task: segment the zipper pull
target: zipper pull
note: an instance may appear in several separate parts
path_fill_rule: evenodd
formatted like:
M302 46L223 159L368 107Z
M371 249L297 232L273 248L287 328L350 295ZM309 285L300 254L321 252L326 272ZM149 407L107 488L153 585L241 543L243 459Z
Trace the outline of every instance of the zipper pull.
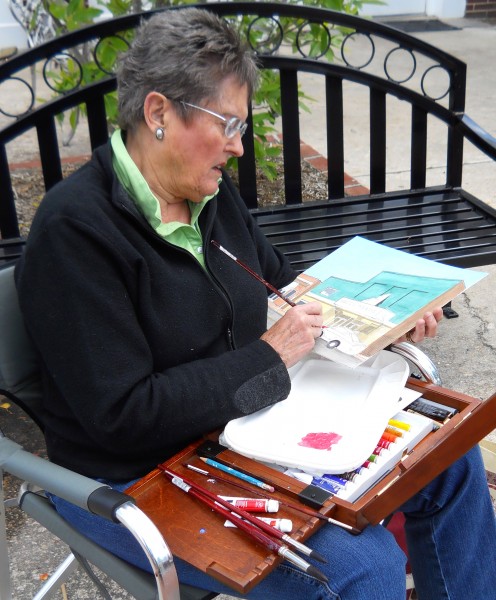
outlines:
M228 339L230 347L234 350L235 348L234 349L233 337L231 328L228 328L227 331Z

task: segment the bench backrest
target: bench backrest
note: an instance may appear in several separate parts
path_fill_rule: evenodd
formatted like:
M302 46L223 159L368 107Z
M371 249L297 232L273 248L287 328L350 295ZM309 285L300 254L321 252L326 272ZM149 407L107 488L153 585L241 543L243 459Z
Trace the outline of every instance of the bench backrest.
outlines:
M376 22L342 13L321 9L277 3L208 3L208 9L236 22L243 17L250 22L247 31L249 42L258 54L263 68L280 72L281 106L280 124L284 162L284 183L280 201L288 205L297 205L302 202L302 186L300 112L298 105L299 83L303 77L319 78L324 89L325 109L322 113L322 131L326 140L329 169L327 190L313 200L331 202L345 197L346 85L360 86L366 95L356 115L366 119L369 142L370 191L372 195L386 193L387 141L391 128L388 118L388 102L399 98L411 113L408 128L394 135L404 135L410 160L410 189L426 188L428 134L432 117L442 125L446 158L446 175L439 187L453 188L461 185L464 137L472 136L464 118L466 72L465 63L418 39ZM0 65L0 85L18 85L27 107L0 131L0 216L1 252L4 257L15 257L20 250L19 236L25 232L20 230L8 158L8 147L29 130L35 129L45 187L49 188L62 178L59 138L56 121L58 115L79 105L84 106L91 149L105 142L109 136L105 96L115 89L115 78L110 70L102 68L98 53L111 51L111 47L126 47L129 32L153 13L147 12L104 21L49 41ZM76 82L74 89L64 91L48 90L53 97L41 103L35 96L27 67L35 67L43 73L47 85L51 85L49 72L58 63L72 57L71 68L81 69L81 57L84 53L92 55L93 74L91 83ZM245 153L238 166L239 184L243 198L250 209L256 211L259 204L254 143L251 126L244 138ZM294 49L282 42L281 30L293 27ZM496 148L477 139L474 143L496 158ZM307 41L320 39L318 49ZM328 60L330 47L334 55L332 63ZM6 118L8 111L0 106L0 110ZM175 7L164 10L180 10L184 7Z

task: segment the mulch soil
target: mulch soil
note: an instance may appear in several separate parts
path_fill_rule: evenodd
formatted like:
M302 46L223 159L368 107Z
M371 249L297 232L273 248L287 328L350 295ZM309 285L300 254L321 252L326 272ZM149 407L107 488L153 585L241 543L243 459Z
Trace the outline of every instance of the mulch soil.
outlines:
M27 235L34 215L44 195L44 186L41 168L20 168L13 170L11 175L16 197L16 204L21 235ZM311 166L308 162L302 160L302 180L303 184L302 195L304 202L317 198L327 198L327 174ZM259 173L257 183L259 206L268 207L284 203L281 192L284 188L283 176L279 173L274 180L269 180L264 174ZM64 178L79 168L84 163L78 162L63 164L62 169ZM231 173L233 180L237 181L236 173ZM276 158L274 162L280 163L283 158Z

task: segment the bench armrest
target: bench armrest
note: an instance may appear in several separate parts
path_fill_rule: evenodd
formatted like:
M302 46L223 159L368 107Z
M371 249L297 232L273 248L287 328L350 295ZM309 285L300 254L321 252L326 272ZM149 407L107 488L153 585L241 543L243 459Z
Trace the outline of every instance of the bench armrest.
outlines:
M496 138L490 134L480 126L472 119L464 113L459 121L462 123L464 136L479 149L494 160L496 160Z

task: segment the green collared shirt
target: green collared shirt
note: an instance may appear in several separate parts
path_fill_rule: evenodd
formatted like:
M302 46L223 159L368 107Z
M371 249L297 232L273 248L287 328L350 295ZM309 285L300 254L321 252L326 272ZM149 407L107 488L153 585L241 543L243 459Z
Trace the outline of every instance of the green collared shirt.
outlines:
M175 221L166 223L162 223L160 205L145 179L128 153L121 135L121 130L116 130L111 137L113 167L120 182L134 201L141 212L158 235L168 242L189 252L205 267L203 252L203 241L198 222L199 215L209 200L216 195L208 196L199 203L194 203L188 200L191 214L191 223L187 224Z

